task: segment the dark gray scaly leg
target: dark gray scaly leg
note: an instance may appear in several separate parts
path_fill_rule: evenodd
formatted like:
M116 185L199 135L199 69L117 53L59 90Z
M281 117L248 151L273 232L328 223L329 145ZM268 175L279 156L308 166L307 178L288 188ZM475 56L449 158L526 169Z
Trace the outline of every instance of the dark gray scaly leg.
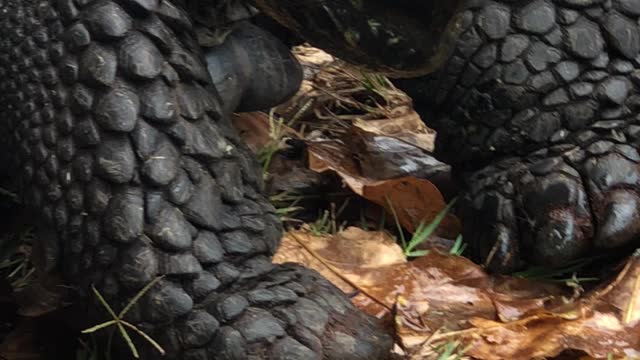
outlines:
M261 193L261 178L253 159L232 130L212 83L192 30L190 16L169 0L7 0L0 2L0 88L1 127L14 163L13 170L21 183L20 192L53 234L40 240L46 271L62 270L66 280L87 297L92 283L117 310L157 276L165 276L127 315L128 320L141 327L167 350L169 359L384 359L392 340L382 332L377 322L356 310L338 290L314 272L295 265L275 266L270 263L282 230L273 209ZM145 346L145 359L158 357ZM102 313L95 302L88 313Z
M467 239L473 242L483 262L489 256L491 268L506 271L522 266L522 260L547 264L559 264L595 251L601 251L631 243L640 233L640 157L637 150L640 131L637 114L640 104L640 25L640 3L625 1L602 1L529 0L520 2L488 1L465 10L463 29L454 52L443 69L425 78L397 81L412 95L426 119L432 119L438 132L438 154L452 164L466 180L469 190L461 203Z

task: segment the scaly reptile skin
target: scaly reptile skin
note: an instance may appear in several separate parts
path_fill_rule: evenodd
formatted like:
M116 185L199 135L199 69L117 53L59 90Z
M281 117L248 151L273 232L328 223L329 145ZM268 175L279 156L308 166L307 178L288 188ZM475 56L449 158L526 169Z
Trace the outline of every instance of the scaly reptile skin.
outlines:
M340 291L312 271L295 265L273 266L270 261L281 236L281 226L273 208L261 193L261 176L256 163L232 129L209 74L188 14L171 0L1 0L0 5L0 110L0 152L9 158L1 170L15 177L21 195L51 232L37 244L45 271L60 271L81 296L90 296L90 284L94 284L116 311L157 276L165 277L137 302L126 318L157 340L167 352L166 359L385 359L392 343L377 321L356 310ZM91 325L108 317L95 299L85 313L77 314ZM159 358L155 351L134 335L146 359ZM128 349L120 344L118 358L129 358Z
M522 267L526 262L555 265L592 253L636 244L640 228L640 176L638 146L640 127L637 115L640 105L640 2L631 0L466 0L451 18L448 31L459 33L455 45L440 70L423 77L396 80L396 84L411 96L424 119L438 131L436 151L439 158L451 164L468 189L457 206L464 225L464 238L470 242L477 258L496 271L509 271ZM304 19L305 14L314 14L313 19L348 17L334 14L336 7L322 7L314 0L256 0L262 8L318 46L343 49L346 54L376 46L387 49L387 58L377 59L406 68L405 56L411 48L421 49L410 41L421 36L396 33L402 41L389 43L382 35L386 29L396 29L386 24L378 28L357 27L358 36L349 36L363 42L343 41L340 45L330 44L326 37L327 31L348 28L344 22L335 21L324 29L318 25L322 21ZM396 7L414 8L405 15L411 20L421 17L420 7L428 7L423 24L431 19L427 14L442 13L456 6L455 2L422 2L400 1ZM447 38L433 29L444 27L440 21L424 33L425 39ZM386 0L363 0L348 3L365 10ZM311 22L320 27L318 31L302 26ZM363 62L357 55L348 60ZM366 60L367 64L376 65L376 60ZM366 16L381 16L373 12Z
M454 53L443 70L424 78L404 81L399 84L417 99L426 118L434 119L439 135L437 147L440 155L465 175L468 189L461 205L465 224L465 236L473 241L478 254L495 269L505 271L521 267L524 261L549 265L558 265L585 255L632 244L640 231L640 179L638 145L639 126L636 114L640 106L640 96L637 79L640 72L640 2L623 0L607 1L537 0L513 2L503 1L488 2L465 11L463 30Z

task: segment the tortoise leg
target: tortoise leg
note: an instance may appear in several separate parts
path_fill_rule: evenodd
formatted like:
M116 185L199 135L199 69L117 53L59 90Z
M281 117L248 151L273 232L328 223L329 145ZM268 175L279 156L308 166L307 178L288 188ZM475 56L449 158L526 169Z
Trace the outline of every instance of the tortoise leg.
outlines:
M261 192L261 176L257 165L231 128L194 36L189 16L170 0L77 1L7 0L1 4L0 25L6 36L0 41L2 122L11 136L10 147L26 202L52 232L52 237L40 239L46 271L62 271L65 280L84 296L92 296L89 286L94 285L117 311L156 277L163 276L127 313L126 319L160 341L171 359L313 359L385 359L392 343L377 321L357 311L338 290L313 271L295 266L273 266L270 261L282 234L279 219ZM96 300L88 306L89 322L108 316ZM147 359L158 357L146 342L132 334Z
M637 75L640 64L640 7L636 4L610 6L606 3L587 2L579 4L549 1L496 1L476 6L463 12L464 23L453 54L438 72L422 78L397 81L398 85L407 90L417 103L419 109L438 131L438 154L451 164L465 180L468 189L461 204L466 239L474 244L480 259L495 270L509 271L528 263L556 265L581 257L637 244L640 233L640 177L639 134L636 115L640 102L640 90Z
M632 245L640 233L640 199L639 195L640 159L636 147L600 140L585 148L570 146L562 150L553 148L529 157L506 159L495 163L473 174L469 179L469 189L463 198L462 207L465 220L465 237L475 240L476 255L492 269L503 272L511 271L522 267L523 261L551 266L559 266L597 251L601 252Z

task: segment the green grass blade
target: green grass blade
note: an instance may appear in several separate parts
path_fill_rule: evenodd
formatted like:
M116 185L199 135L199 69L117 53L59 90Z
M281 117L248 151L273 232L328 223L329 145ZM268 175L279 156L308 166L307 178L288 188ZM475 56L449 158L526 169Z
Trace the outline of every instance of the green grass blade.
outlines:
M451 255L462 256L463 253L467 246L467 244L463 242L463 239L462 234L459 234L456 239L454 244L450 250L450 252L449 252Z
M137 349L131 338L124 327L121 321L117 321L116 325L121 335L129 347L134 358L139 359L140 357Z
M154 279L149 283L140 291L133 297L125 307L119 314L118 316L121 320L126 314L137 301L143 296L156 284L162 279L165 277L163 276L159 276Z
M125 321L122 321L122 324L130 328L136 332L151 344L161 355L165 355L165 350L152 338L134 325Z
M117 323L117 320L111 320L103 323L81 331L82 334L92 333L102 329L110 326Z
M444 209L439 212L430 224L424 227L419 226L406 248L405 254L411 253L415 247L425 241L428 237L432 235L435 230L440 224L445 217L456 202L457 198L454 198Z
M427 250L415 250L417 251L412 251L412 252L405 255L405 256L410 257L419 257L427 255L430 252Z
M119 318L111 307L103 297L99 291L92 284L92 290L104 308L107 310L114 320L119 321Z
M396 212L394 207L389 197L385 195L385 198L394 218L395 223L401 242L401 244L402 248L406 250L407 248L406 240L404 234L402 227L400 224L399 219Z

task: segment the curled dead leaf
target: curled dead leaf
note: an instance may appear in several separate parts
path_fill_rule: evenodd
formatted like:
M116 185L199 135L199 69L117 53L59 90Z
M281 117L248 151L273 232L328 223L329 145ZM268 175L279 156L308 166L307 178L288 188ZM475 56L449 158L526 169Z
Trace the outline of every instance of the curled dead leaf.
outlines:
M428 180L412 176L383 180L367 177L360 174L360 166L355 162L354 157L345 147L343 143L335 141L326 142L309 144L309 167L313 170L320 172L332 170L339 174L345 183L357 194L385 208L388 214L392 214L390 203L398 215L398 221L409 232L414 232L421 222L430 223L436 215L447 206L439 190ZM438 234L443 236L453 238L460 232L460 224L458 219L450 213L439 226Z

